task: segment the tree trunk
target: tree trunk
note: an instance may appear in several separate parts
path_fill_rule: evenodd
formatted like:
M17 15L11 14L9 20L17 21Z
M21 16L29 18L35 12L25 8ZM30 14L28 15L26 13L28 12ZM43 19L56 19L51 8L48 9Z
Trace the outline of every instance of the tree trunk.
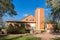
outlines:
M0 14L0 27L4 26L3 25L2 14Z

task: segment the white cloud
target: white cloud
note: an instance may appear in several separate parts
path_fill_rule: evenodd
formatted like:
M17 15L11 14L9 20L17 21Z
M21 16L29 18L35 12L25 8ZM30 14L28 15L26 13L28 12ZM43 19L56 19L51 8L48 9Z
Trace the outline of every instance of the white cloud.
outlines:
M28 14L24 14L24 16L28 16Z

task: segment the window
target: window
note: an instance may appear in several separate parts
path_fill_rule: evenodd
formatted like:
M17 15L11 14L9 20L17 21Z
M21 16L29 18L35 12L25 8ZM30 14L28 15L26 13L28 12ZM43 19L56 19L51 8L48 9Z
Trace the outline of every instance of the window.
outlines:
M30 20L31 22L31 19Z
M25 20L28 21L28 19Z
M34 20L35 19L31 20L34 21Z

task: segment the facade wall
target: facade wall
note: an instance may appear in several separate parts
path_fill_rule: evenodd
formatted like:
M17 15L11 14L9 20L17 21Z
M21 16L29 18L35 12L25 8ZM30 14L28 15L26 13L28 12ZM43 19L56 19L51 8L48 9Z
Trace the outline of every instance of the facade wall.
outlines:
M21 21L26 22L35 22L35 17L34 17L31 15L28 16L21 20Z
M54 25L52 24L46 24L45 29L48 33L51 32L55 31L52 29L54 29Z
M7 22L7 26L8 28L11 23L14 27L14 24L18 24L20 27L25 26L26 30L31 30L32 28L31 27L31 23L30 22L26 23L21 23L11 22ZM24 25L23 26L23 24L24 24Z
M47 24L48 26L47 30L48 29L49 30L53 30L53 24Z
M22 23L11 22L7 22L6 26L7 25L8 27L11 23L14 27L14 24L18 24L20 27Z
M16 23L12 22L7 22L7 24L5 25L9 26L10 24L14 25Z

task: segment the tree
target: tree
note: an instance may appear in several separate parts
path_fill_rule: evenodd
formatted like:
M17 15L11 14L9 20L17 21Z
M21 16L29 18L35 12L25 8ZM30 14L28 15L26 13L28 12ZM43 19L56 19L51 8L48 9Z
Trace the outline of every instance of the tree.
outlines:
M45 15L45 24L52 23L52 20L50 16L51 16L50 12L48 15Z
M1 18L6 14L11 15L9 16L17 15L16 11L14 10L14 6L12 2L12 0L0 0L0 19L3 19ZM3 25L2 20L0 20L0 24L1 22Z
M15 15L17 15L15 9L14 11L14 6L12 2L12 0L0 0L0 14L5 15L6 13L10 15L10 16Z
M60 0L46 0L47 4L47 7L51 7L51 12L52 10L51 15L53 15L53 19L54 21L59 20L60 20Z
M46 0L47 4L47 7L50 7L52 12L51 11L51 16L54 24L56 25L54 25L56 29L58 24L58 23L60 20L60 0Z

